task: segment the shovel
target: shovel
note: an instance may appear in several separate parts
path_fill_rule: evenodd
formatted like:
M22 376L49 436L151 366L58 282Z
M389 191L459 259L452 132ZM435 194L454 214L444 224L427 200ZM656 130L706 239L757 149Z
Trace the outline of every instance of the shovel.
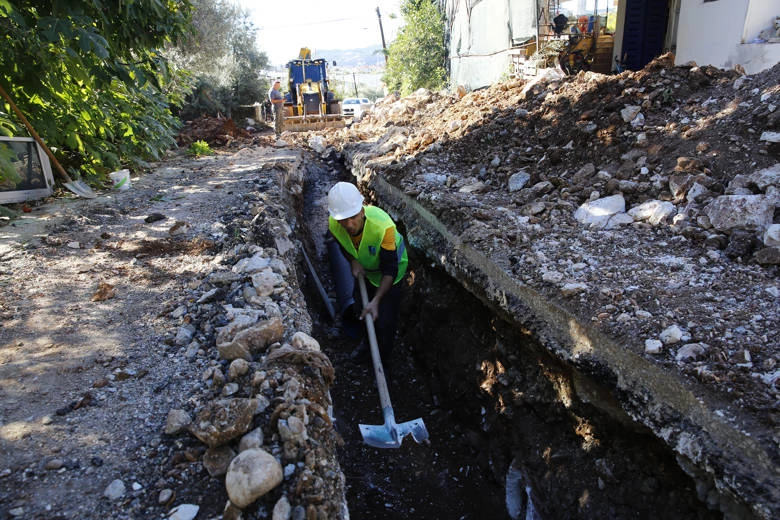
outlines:
M87 184L81 180L72 180L48 147L37 133L6 91L0 85L0 94L10 105L15 113L24 124L37 143L41 146L62 177L64 181L63 185L72 192L84 198L95 198L97 196Z
M403 438L410 433L417 443L428 443L429 436L424 423L421 418L399 424L395 422L394 412L392 407L377 343L372 314L368 313L365 318L368 334L371 354L385 423L380 426L359 424L359 428L365 443L375 448L400 448ZM364 278L362 274L358 279L361 296L364 307L368 305L367 291Z

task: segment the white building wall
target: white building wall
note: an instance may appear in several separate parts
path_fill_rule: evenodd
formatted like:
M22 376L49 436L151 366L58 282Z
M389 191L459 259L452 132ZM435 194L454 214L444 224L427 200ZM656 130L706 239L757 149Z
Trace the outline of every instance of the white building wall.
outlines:
M695 62L699 65L711 65L719 68L730 69L739 63L748 74L753 74L771 67L780 62L780 43L748 43L764 28L772 27L774 17L780 15L780 2L773 0L718 0L710 2L699 0L682 0L677 36L676 64Z
M676 35L676 64L684 64L689 62L729 69L739 64L751 75L771 67L780 62L780 43L750 43L762 30L772 28L775 16L780 15L780 0L717 0L709 2L702 0L676 0L671 3L673 10L680 1ZM536 0L443 0L449 27L449 59L452 85L462 85L470 89L480 88L496 82L508 73L510 65L509 48L523 39L536 36ZM614 56L619 57L623 39L623 25L626 0L619 0Z

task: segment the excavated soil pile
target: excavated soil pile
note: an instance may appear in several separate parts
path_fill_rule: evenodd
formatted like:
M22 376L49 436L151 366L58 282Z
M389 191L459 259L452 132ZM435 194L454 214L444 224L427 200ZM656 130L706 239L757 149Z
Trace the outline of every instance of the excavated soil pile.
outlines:
M758 231L736 227L721 232L708 225L702 208L721 193L764 193L776 203L779 145L760 137L780 127L780 65L753 78L709 67L672 67L668 57L654 61L641 71L613 76L585 73L575 76L529 83L518 80L459 97L421 92L400 101L384 100L359 124L340 132L323 133L326 143L349 150L357 157L373 157L369 165L408 195L421 202L466 243L488 245L492 258L524 281L574 307L577 314L626 339L646 337L674 320L684 328L704 328L701 334L711 347L693 363L677 364L670 348L654 358L703 382L766 425L777 427L777 327L777 247L762 244ZM672 201L678 209L677 218L668 217L658 224L643 221L630 226L631 241L602 252L596 258L606 272L591 272L593 267L575 265L585 260L582 241L595 239L572 216L582 203L617 193L623 194L626 209L651 200ZM627 106L641 107L644 123L633 127L620 113ZM587 298L580 289L565 297L560 288L571 278L585 278ZM526 190L513 190L508 179L518 172L527 172ZM760 187L748 176L763 169L770 180ZM689 262L711 270L706 279L697 278ZM641 291L634 287L645 269L651 277ZM636 321L635 310L649 311L655 319ZM685 197L695 182L702 189L693 197ZM552 236L545 250L538 244L546 236ZM552 272L555 268L566 272L562 281ZM657 245L667 257L653 257ZM569 277L571 271L585 272L583 277ZM708 314L691 315L704 306ZM625 310L635 318L625 321ZM618 280L632 280L621 287Z
M359 122L347 129L297 137L325 157L334 150L341 152L366 192L376 191L381 203L399 218L427 214L447 230L454 249L473 248L504 275L538 294L673 378L727 430L744 439L750 448L731 446L751 469L738 468L714 446L687 442L688 436L712 433L689 425L687 417L656 413L647 403L664 397L622 387L624 373L590 365L589 354L552 346L551 351L629 396L622 405L635 418L653 428L674 450L703 467L720 488L734 471L739 481L731 490L759 516L770 518L779 501L777 486L778 364L778 229L776 213L780 175L778 138L780 65L755 76L694 65L673 66L673 56L663 56L640 71L611 76L588 73L566 78L551 71L528 82L517 80L470 93L442 94L420 91L406 98L385 98ZM424 252L456 276L470 277L452 261ZM411 242L421 238L410 228ZM481 296L492 299L484 287Z
M191 121L187 121L177 137L177 146L185 148L195 141L204 141L212 146L219 147L230 146L235 141L247 143L245 142L251 138L251 133L245 129L238 128L233 119L227 118L204 116Z

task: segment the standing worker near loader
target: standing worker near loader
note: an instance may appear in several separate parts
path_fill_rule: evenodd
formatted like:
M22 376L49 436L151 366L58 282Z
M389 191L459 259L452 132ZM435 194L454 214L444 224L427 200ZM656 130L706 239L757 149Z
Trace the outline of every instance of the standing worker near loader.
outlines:
M283 126L284 97L281 92L281 82L277 80L273 82L272 88L269 90L268 97L273 107L274 123L274 127L276 138L279 138L281 134Z
M334 270L342 270L341 275L336 274L337 290L341 295L347 294L348 303L341 302L340 311L348 315L354 303L361 298L351 298L355 285L353 281L362 275L367 279L368 303L360 312L360 320L370 313L374 319L380 356L386 359L391 354L399 316L402 284L400 282L406 273L408 259L403 238L389 215L377 206L363 205L364 199L354 184L339 181L328 192L328 230L340 247L329 249ZM362 357L368 355L368 348L363 346L357 354ZM343 270L349 270L349 274L344 276Z

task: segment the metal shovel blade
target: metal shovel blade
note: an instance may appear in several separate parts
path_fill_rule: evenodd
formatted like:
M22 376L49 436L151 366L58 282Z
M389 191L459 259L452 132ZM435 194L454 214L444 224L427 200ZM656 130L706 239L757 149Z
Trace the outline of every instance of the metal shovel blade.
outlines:
M396 423L379 352L373 321L373 317L369 312L364 319L368 334L371 354L380 400L385 421L385 425L377 426L360 424L359 428L365 443L371 446L379 448L400 448L403 438L410 433L418 443L428 442L428 433L421 418L399 424ZM367 291L363 275L358 277L361 297L364 307L368 305Z
M359 424L359 428L364 442L372 447L381 448L399 448L402 444L403 438L407 435L411 434L413 439L419 444L428 443L429 436L423 420L420 418L396 425L392 408L385 408L383 411L385 418L385 425L369 425Z
M75 194L81 197L86 198L96 198L97 194L91 189L91 187L81 180L74 180L76 181L65 182L63 185L69 190Z

